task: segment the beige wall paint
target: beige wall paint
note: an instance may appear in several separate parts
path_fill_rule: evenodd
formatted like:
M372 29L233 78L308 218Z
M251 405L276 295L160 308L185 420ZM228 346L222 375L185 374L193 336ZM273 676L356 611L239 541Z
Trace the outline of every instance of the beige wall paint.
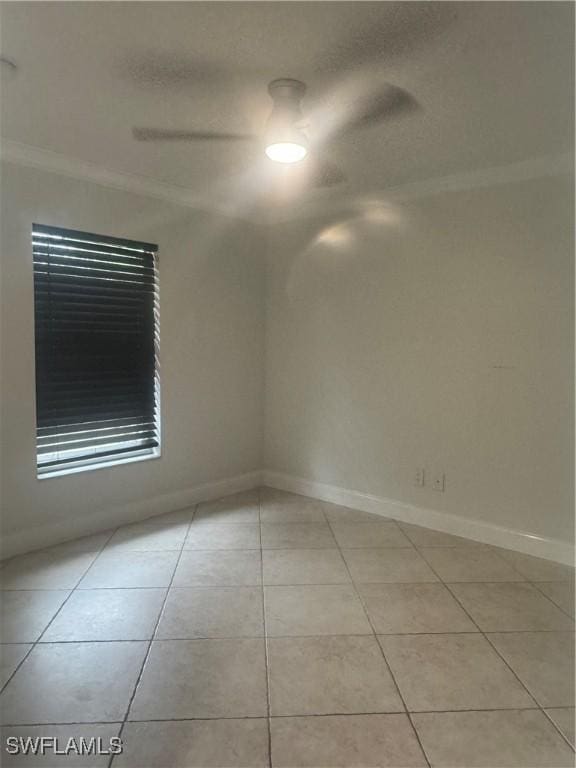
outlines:
M71 531L79 517L96 519L100 511L259 469L262 462L263 332L263 241L255 227L232 219L11 164L3 164L1 182L1 299L2 341L0 362L2 385L2 534L7 537L42 526L70 521ZM149 241L159 244L161 321L162 455L159 459L38 481L35 466L35 431L33 275L30 235L33 222Z
M267 267L265 458L269 469L565 541L573 539L573 317L573 201L571 179L562 176L440 194L344 216L288 223L271 228ZM446 472L446 492L431 490L432 474ZM415 467L426 467L426 487L414 487Z

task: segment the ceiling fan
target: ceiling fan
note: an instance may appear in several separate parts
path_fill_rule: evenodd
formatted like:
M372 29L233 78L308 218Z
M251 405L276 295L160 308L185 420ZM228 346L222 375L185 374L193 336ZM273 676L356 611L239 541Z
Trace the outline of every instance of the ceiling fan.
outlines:
M290 78L280 78L269 82L268 91L273 103L263 136L243 133L225 133L197 130L179 130L138 127L133 128L133 136L139 142L192 142L201 141L224 142L262 142L266 156L272 161L286 165L301 163L309 154L312 146L307 132L311 125L303 116L301 102L306 92L306 85L301 81ZM416 101L407 91L385 82L377 91L358 103L355 110L339 127L338 133L368 126L401 113L409 112L419 108ZM316 162L315 186L332 186L346 180L344 173L334 165Z

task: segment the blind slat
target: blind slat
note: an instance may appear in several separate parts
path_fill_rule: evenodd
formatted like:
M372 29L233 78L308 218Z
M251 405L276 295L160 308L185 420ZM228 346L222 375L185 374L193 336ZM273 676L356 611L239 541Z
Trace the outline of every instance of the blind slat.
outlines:
M44 471L53 471L61 468L65 468L71 464L88 466L92 459L108 460L116 458L121 458L127 454L131 454L136 451L142 452L142 456L147 454L141 449L154 449L159 445L153 441L149 441L142 445L132 445L121 448L117 448L110 450L103 450L96 453L86 453L84 457L74 456L70 456L52 459L44 457L38 464L39 468Z
M143 252L147 252L151 254L157 254L157 245L143 242L94 234L81 231L71 230L45 225L33 224L33 237L39 236L43 236L54 239L61 238L73 243L77 242L88 243L93 243L99 246L108 246L119 247L130 251Z

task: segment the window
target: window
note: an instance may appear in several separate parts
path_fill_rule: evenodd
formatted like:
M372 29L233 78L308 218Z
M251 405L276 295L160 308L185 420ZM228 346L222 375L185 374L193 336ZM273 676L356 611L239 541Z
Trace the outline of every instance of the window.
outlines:
M37 463L39 477L89 469L159 455L160 447L158 346L159 342L159 310L157 246L149 244L34 224L32 231L35 303Z

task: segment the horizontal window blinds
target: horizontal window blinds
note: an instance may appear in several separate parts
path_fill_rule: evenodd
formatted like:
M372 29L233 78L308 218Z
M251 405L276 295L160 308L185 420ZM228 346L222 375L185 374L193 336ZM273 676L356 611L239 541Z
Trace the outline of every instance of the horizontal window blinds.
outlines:
M159 325L157 246L148 244L34 224L32 233L34 274L37 425L37 459L39 475L157 452L159 445L159 374L158 359Z

